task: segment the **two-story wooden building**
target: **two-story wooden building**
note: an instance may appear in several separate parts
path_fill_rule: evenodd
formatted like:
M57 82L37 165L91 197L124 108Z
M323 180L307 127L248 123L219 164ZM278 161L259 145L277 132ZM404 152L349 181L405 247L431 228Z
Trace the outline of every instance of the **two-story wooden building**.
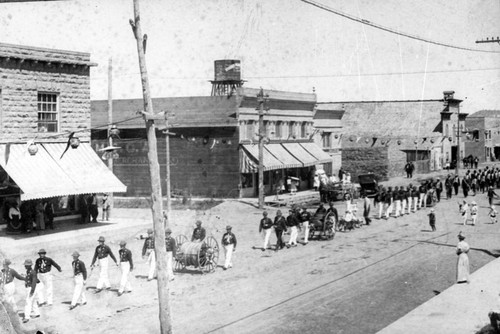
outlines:
M471 155L478 158L480 162L498 161L500 158L500 110L481 110L467 116L465 120L465 130L463 134L464 142L465 156L467 157Z
M7 210L6 204L16 200L24 207L34 207L38 201L51 202L54 206L57 219L77 218L79 211L79 200L77 195L106 192L123 192L126 188L103 163L90 146L90 66L96 65L90 61L90 55L86 53L4 44L0 44L0 205L3 211ZM69 144L70 133L74 137ZM6 215L0 215L1 220Z

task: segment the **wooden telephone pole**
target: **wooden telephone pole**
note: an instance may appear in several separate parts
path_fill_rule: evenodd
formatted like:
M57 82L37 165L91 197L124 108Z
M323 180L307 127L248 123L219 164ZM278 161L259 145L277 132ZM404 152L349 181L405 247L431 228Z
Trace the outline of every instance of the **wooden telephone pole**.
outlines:
M258 158L259 162L258 169L258 208L263 210L264 204L264 197L265 193L264 180L264 167L263 162L264 146L264 142L266 139L266 132L264 126L264 110L268 110L265 105L268 95L264 95L263 89L261 88L257 96L257 100L259 104L258 110L259 122L259 129L258 136L259 140L258 147Z
M163 119L159 115L154 113L150 92L144 48L144 41L140 23L140 19L139 0L134 0L134 20L129 20L133 31L137 46L143 93L144 107L143 113L146 124L148 143L148 156L150 172L152 192L152 212L155 236L155 245L156 263L158 275L157 285L158 289L160 329L160 334L168 334L172 333L172 327L170 314L169 289L169 278L166 270L167 266L165 235L165 228L163 222L161 183L160 182L160 172L157 151L157 144L154 121Z
M113 147L113 138L111 134L111 131L113 119L112 115L113 111L112 92L112 58L109 58L108 67L108 141L109 147ZM110 151L110 153L104 152L108 157L108 167L113 173L113 159L114 151ZM112 210L114 206L114 197L113 193L110 193L109 196L110 209ZM109 215L109 210L108 213Z

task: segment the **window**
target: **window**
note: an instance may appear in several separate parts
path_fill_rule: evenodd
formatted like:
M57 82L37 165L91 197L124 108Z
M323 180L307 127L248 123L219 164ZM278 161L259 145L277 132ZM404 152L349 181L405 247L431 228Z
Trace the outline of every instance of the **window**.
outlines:
M279 139L280 138L282 138L282 129L283 125L281 121L277 121L279 122L276 122L275 129L275 137Z
M255 137L254 128L254 122L252 121L247 121L246 126L246 139L253 139Z
M449 124L446 124L445 129L445 136L448 137L449 137Z
M331 146L331 132L324 132L322 135L322 144L323 148L330 148Z
M38 132L58 132L58 103L57 94L49 93L38 93L38 98L37 102L38 108Z
M289 138L292 137L290 138L294 138L296 137L295 128L295 122L290 122L289 125Z
M307 134L307 124L306 122L302 122L301 125L301 133L300 131L301 138L306 138Z

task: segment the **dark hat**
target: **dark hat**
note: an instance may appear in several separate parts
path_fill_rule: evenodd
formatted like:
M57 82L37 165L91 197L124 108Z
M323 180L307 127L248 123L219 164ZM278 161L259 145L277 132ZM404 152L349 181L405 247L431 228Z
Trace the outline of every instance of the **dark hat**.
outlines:
M3 264L6 265L10 265L12 263L10 259L4 259Z
M105 242L105 238L102 236L101 235L98 239L98 242Z
M276 215L281 215L282 214L281 210L277 210Z
M123 241L120 241L119 245L121 246L125 246L126 245L126 241L122 240Z
M31 259L26 259L24 263L25 266L31 266L33 264Z
M165 233L172 233L172 230L169 228L168 227L165 231Z
M40 249L38 252L38 254L46 254L46 251L44 249Z
M109 195L105 193L104 195L103 193L103 197L107 197Z
M149 234L153 233L153 229L149 228L147 231L148 235Z
M78 251L74 251L72 254L73 257L77 256L75 257L77 257L81 256L80 255Z
M465 238L465 236L461 230L458 235L457 235L459 240L464 240Z
M267 210L266 212L265 210L263 213L264 216L267 216L268 214Z
M226 230L230 230L233 228L229 225L227 225L226 228Z
M202 221L201 220L197 220L196 223L196 225L201 225L202 223Z

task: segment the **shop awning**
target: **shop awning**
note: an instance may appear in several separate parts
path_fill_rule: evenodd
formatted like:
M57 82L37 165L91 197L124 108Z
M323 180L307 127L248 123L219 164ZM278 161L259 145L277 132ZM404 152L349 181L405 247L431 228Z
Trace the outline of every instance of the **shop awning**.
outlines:
M300 143L299 145L303 147L309 153L316 158L316 164L327 163L331 163L332 161L332 157L327 153L323 151L323 149L316 144L312 142L308 143Z
M268 151L280 161L282 162L282 166L279 167L281 168L299 168L303 167L303 164L293 156L280 144L269 144L265 146Z
M240 168L243 173L254 173L258 172L258 145L242 145L243 149L242 155L240 161ZM283 163L270 153L265 144L263 155L263 163L265 171L279 169L283 167Z
M282 143L283 147L293 156L297 159L301 161L304 167L314 165L318 163L316 157L311 154L302 146L298 143Z
M0 164L11 178L19 187L21 191L21 200L26 200L80 194L104 192L125 192L126 188L103 163L92 149L89 144L83 143L76 149L69 148L61 160L61 155L66 147L66 143L37 143L38 151L35 155L30 155L25 144L6 144L0 145Z

